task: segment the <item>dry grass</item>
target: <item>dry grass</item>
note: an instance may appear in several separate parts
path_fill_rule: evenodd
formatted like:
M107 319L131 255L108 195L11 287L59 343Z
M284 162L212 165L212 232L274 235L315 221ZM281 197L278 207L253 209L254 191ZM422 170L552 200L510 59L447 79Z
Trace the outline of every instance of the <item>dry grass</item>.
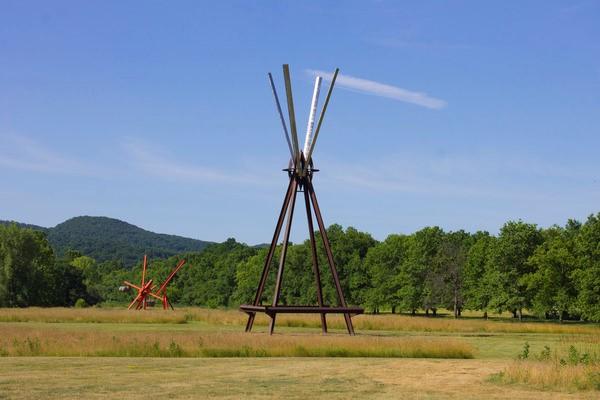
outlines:
M484 333L531 333L554 334L600 334L600 328L596 325L547 323L543 322L520 322L507 320L492 320L456 319L444 317L433 318L386 314L384 315L363 315L353 318L355 329L366 331L400 331L433 332ZM247 316L235 310L216 310L196 308L189 308L186 313L190 320L201 321L216 325L245 325ZM277 319L277 326L319 328L321 323L318 315L279 315ZM336 329L345 329L344 319L338 315L327 316L329 327ZM258 313L255 325L268 325L269 318Z
M575 390L593 390L600 391L600 337L586 337L576 341L568 337L562 339L557 349L553 351L548 347L538 354L529 354L528 345L524 346L524 352L519 356L521 359L513 363L500 373L492 376L491 380L503 383L516 384L522 384L544 389Z
M113 333L101 331L61 329L57 328L11 324L3 327L0 337L0 355L7 356L105 356L128 357L404 357L427 358L473 358L474 350L471 345L459 339L362 336L352 337L345 335L322 336L313 334L287 335L248 334L233 332L205 332L201 333L187 331L119 332Z
M66 308L56 307L50 308L31 307L27 308L0 308L0 322L40 322L51 323L74 322L99 323L186 323L187 319L186 312L178 310L174 312L166 312L157 309L140 312L125 309L107 308Z
M220 310L200 308L182 308L175 311L165 311L157 309L140 312L122 309L106 308L71 309L67 308L27 308L23 309L0 309L0 322L79 322L102 323L183 323L191 321L198 321L217 326L243 326L246 322L246 315L236 310ZM596 325L567 323L563 324L544 322L519 322L507 320L497 320L455 319L444 317L432 318L385 314L387 315L361 315L353 319L356 329L364 331L395 331L477 333L530 333L553 334L600 334L600 327ZM320 328L320 321L318 315L279 315L276 326ZM345 329L343 317L331 314L328 318L329 327L335 329ZM268 326L269 318L262 314L258 314L255 324L261 326Z
M600 365L562 365L553 362L551 363L540 361L516 361L506 368L500 373L493 376L492 381L511 384L522 384L544 389L573 390L600 390Z
M291 400L318 399L339 400L358 399L451 400L509 399L536 400L589 400L599 398L595 392L572 393L534 390L521 385L512 385L499 388L493 384L485 382L485 377L506 367L506 361L472 360L368 359L284 358L205 359L179 358L162 359L142 358L68 358L19 357L15 358L0 358L0 398L23 399L147 399L149 395L158 398L181 399L215 398L220 399L274 399L283 398Z

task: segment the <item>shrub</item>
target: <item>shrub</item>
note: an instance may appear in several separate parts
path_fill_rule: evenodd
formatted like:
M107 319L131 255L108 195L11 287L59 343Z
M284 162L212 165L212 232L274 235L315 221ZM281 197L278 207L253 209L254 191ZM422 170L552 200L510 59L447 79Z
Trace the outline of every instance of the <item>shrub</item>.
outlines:
M78 298L75 303L74 306L76 308L86 308L88 305L86 301L82 298Z

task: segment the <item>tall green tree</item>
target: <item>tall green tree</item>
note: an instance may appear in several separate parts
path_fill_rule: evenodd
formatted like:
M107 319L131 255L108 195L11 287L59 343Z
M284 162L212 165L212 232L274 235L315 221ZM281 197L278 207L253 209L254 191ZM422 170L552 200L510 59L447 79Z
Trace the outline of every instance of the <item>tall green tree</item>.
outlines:
M174 287L181 292L181 301L186 304L218 307L234 305L232 301L236 282L236 267L242 261L256 254L257 249L239 243L229 238L226 242L210 245L200 253L189 253L181 256L187 260L187 264L180 272Z
M382 242L369 249L364 261L365 272L370 283L365 295L363 304L370 308L377 313L383 307L390 307L394 313L396 309L401 303L400 292L402 285L400 270L407 257L407 237L403 235L390 235Z
M358 304L360 301L360 296L364 294L368 280L363 276L364 270L362 263L367 254L368 250L377 243L369 233L362 232L352 227L348 227L344 231L343 227L337 224L333 224L327 228L327 233L331 246L335 264L344 296L348 304ZM321 274L324 284L324 296L330 304L337 304L337 295L329 267L324 247L323 247L321 235L318 231L316 234L317 245ZM309 242L305 242L307 247Z
M427 312L431 309L435 313L442 302L443 294L443 280L436 275L436 265L435 260L444 232L438 227L428 227L399 240L397 244L401 244L403 256L397 269L394 274L394 283L397 288L394 295L399 309L409 311L414 315L419 308L425 308Z
M316 286L312 263L310 245L306 242L304 243L295 245L288 247L288 249L282 282L280 301L281 304L296 304L317 305ZM269 300L272 301L273 296L273 292L269 291ZM277 268L274 268L273 275L275 277ZM277 258L277 267L279 264L279 258Z
M135 282L139 282L135 267L133 270L126 268L120 260L113 260L92 264L90 269L85 272L86 279L89 281L88 288L88 293L96 300L93 302L114 302L121 303L128 302L132 300L130 293L122 292L117 289L123 284L124 279Z
M268 248L264 248L259 250L256 254L246 259L239 262L236 267L236 285L232 299L236 304L251 304L254 299L266 258L268 250ZM266 302L269 300L268 294L272 293L275 276L273 272L276 268L276 262L279 251L277 251L271 264L269 278L265 287L261 301Z
M578 269L573 273L578 291L578 307L581 311L583 318L594 321L600 321L600 213L594 215L590 215L581 228L576 243L578 261Z
M443 230L437 226L424 228L412 234L408 253L409 256L401 271L401 275L403 280L402 295L405 306L409 306L410 310L414 313L417 308L421 308L425 309L427 314L431 309L435 317L438 308L444 307L444 277L440 270L441 266L436 260L438 256L440 246L445 234Z
M533 266L534 270L529 277L529 288L534 293L532 301L532 308L539 316L557 315L561 322L570 313L576 313L576 302L577 292L574 280L574 273L578 265L575 247L581 224L572 220L567 223L565 229L555 226L543 231L544 241L541 245L537 247L533 254L529 259L529 264Z
M88 293L85 281L84 272L79 268L72 265L69 259L61 258L55 262L48 282L51 286L49 290L54 294L50 305L73 306L78 299L82 299L88 304L92 302Z
M55 261L53 252L44 233L30 229L20 228L14 224L0 227L0 305L7 307L16 307L52 305L56 302L53 285L53 272Z
M493 288L493 295L490 304L499 311L510 311L522 321L522 310L531 306L533 297L533 293L528 284L528 275L534 272L534 267L527 261L543 241L543 237L536 225L525 223L521 221L510 221L503 226L491 254L491 265L498 278Z
M464 302L464 270L469 249L473 241L471 235L460 229L459 231L446 233L442 238L438 248L438 252L435 259L435 269L443 281L444 305L453 310L454 317L458 318L461 314Z
M484 312L484 318L487 318L492 295L493 282L497 281L495 269L490 268L490 257L496 238L487 232L478 232L473 236L474 243L469 249L463 272L464 280L464 290L463 288L465 307L474 310L480 310Z

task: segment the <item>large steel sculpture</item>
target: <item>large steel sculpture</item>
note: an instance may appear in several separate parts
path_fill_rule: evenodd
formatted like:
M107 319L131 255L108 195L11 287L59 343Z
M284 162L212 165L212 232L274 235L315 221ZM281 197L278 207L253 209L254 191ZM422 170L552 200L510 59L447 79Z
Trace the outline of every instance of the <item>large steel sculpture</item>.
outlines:
M161 285L157 291L153 291L157 288L153 283L152 279L146 281L147 261L147 257L145 254L144 257L142 267L142 273L141 282L139 286L124 280L124 285L119 288L122 291L129 291L131 288L137 290L137 294L128 307L129 310L135 306L136 310L146 309L149 305L153 305L155 300L154 299L160 300L165 310L169 308L174 309L167 296L166 289L177 273L182 268L185 263L185 260L180 260L176 266Z
M336 268L331 248L312 182L314 173L319 171L313 167L312 155L339 70L335 69L316 128L313 132L322 77L316 77L303 150L299 149L289 67L286 63L283 69L290 129L288 133L286 121L283 114L272 75L268 74L275 101L291 157L287 170L289 183L260 279L253 303L239 306L241 310L249 315L245 332L251 332L257 311L266 313L271 319L268 333L273 334L277 313L313 313L320 314L323 333L327 333L326 314L334 313L343 314L349 335L354 335L351 317L364 311L359 307L350 307L346 303ZM317 305L283 305L279 304L283 276L296 197L299 192L303 194L310 240L313 272L315 277ZM313 210L318 225L330 270L336 290L338 305L334 306L324 304L313 221ZM287 219L276 278L273 299L270 305L262 305L262 299L271 264L287 212Z

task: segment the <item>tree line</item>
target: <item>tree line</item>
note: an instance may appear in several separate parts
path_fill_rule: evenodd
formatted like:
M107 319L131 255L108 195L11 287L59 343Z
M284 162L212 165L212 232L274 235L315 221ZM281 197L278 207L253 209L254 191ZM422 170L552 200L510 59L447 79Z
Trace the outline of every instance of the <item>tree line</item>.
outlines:
M455 317L459 317L464 309L492 312L508 312L521 320L524 309L546 319L578 319L600 322L600 213L591 216L583 223L570 219L566 225L543 228L521 221L508 221L495 236L485 232L468 233L462 230L447 232L438 227L427 227L411 234L392 234L379 243L368 233L334 224L327 229L342 286L348 303L365 307L369 312L378 313L383 311L416 313L420 310L434 316L441 308L453 310ZM117 290L124 280L140 280L141 262L132 269L125 268L120 261L98 262L74 249L57 259L43 233L13 225L0 228L0 306L72 305L79 300L88 304L126 302L132 295ZM188 261L169 288L169 296L174 303L215 307L233 307L253 300L267 251L229 240L223 243L210 245L200 252L185 253L166 259L152 259L148 274L157 282L162 281L181 257ZM316 304L316 292L309 241L289 246L280 301L284 304ZM326 304L337 304L335 290L318 232L318 256ZM272 264L263 301L269 302L272 295L279 254L279 245Z

